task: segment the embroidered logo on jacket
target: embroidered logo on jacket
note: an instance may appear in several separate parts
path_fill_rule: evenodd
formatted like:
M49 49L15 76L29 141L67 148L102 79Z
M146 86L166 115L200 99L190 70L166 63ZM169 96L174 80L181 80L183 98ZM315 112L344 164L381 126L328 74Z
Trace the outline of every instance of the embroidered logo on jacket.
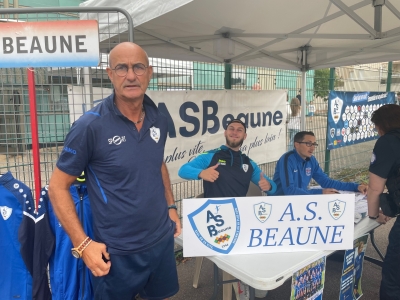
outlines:
M243 164L243 166L242 167L245 172L247 172L249 167L248 164Z
M307 176L311 176L311 168L309 167L307 168L306 169L306 174Z
M0 206L0 211L2 216L4 220L6 220L11 216L12 212L12 208L10 208L6 206Z

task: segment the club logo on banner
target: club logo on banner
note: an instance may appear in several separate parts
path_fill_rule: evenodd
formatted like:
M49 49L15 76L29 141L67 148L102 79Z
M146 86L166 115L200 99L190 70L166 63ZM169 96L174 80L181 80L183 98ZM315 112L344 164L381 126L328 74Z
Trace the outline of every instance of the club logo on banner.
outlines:
M335 124L339 121L341 112L342 111L343 101L343 100L337 97L336 98L331 100L331 114L332 118L335 123Z
M331 137L333 138L335 135L335 128L331 128L330 133Z
M228 254L233 248L238 238L240 230L240 220L239 211L235 199L227 199L225 200L207 200L199 209L188 215L191 226L197 237L201 242L209 248L217 252L224 254Z
M254 213L257 219L262 223L264 223L270 216L272 208L272 205L264 202L259 203L255 204L254 203L253 209L254 207Z
M333 219L338 220L343 214L345 210L346 204L346 202L339 200L333 200L335 201L330 201L328 204L329 212Z

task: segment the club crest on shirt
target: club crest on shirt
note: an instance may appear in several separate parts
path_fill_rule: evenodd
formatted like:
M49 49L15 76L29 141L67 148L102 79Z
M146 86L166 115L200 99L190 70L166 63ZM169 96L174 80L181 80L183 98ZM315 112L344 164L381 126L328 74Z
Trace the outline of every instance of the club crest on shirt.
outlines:
M6 220L11 216L12 212L12 208L10 208L6 206L0 206L0 210L1 216L2 216L4 220Z
M150 135L153 140L154 140L157 144L160 138L160 129L153 126L153 127L150 128Z
M247 172L249 167L248 164L243 164L243 166L242 167L245 172Z
M328 201L328 206L329 212L333 219L338 220L343 214L345 210L346 202L337 199L329 202Z
M307 167L309 168L306 168L306 174L307 176L311 176L311 167Z
M270 216L272 208L272 205L264 202L261 202L253 205L254 213L257 219L262 223L264 223Z
M376 159L376 155L373 153L372 152L371 161L370 159L370 164L373 164L374 163Z

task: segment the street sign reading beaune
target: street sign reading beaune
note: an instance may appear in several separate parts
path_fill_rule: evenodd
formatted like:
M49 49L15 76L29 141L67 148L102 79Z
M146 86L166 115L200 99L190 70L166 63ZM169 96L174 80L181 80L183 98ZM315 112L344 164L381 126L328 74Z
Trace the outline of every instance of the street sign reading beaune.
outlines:
M0 68L35 67L81 67L98 66L100 58L98 24L96 20L69 20L67 21L29 22L12 22L0 23Z

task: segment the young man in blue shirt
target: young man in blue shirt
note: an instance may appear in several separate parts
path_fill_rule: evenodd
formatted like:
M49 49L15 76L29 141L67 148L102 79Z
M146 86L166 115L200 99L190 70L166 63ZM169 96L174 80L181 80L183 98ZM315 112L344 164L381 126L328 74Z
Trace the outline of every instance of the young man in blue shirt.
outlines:
M114 87L114 92L91 110L86 113L74 123L64 142L64 147L50 181L49 194L54 210L61 224L70 237L73 244L72 255L77 258L82 257L87 267L93 272L94 299L107 299L130 300L139 293L143 299L164 299L176 294L179 289L174 252L174 236L181 234L180 222L173 199L168 171L163 160L168 127L166 117L160 113L156 105L145 93L153 73L147 55L143 49L135 44L127 42L119 44L111 50L107 72ZM75 211L75 207L68 189L84 169L93 218L93 241L84 231Z
M246 155L240 151L240 147L247 136L246 131L246 126L240 119L234 119L229 122L224 133L226 140L226 145L222 145L221 147L201 154L181 167L178 174L182 178L190 180L203 179L204 197L208 198L227 197L245 197L250 184L250 181L259 186L261 190L265 191L269 194L273 194L276 189L275 183L262 172L255 162Z
M318 145L314 133L310 131L301 131L296 134L294 138L294 149L284 154L278 161L273 179L277 186L277 190L275 195L296 195L319 194L329 194L338 193L338 190L342 190L366 193L367 189L366 185L348 182L343 182L331 179L322 171L317 160L313 155L314 150ZM311 179L314 179L323 189L307 189Z

